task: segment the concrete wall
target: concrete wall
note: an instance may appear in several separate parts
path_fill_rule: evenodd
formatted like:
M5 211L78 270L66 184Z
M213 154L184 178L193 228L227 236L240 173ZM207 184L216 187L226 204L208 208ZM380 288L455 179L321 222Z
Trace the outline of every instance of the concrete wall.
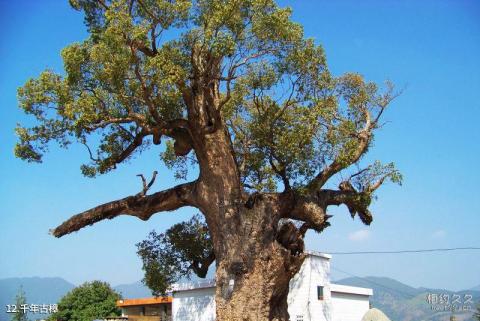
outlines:
M333 321L361 321L362 318L369 309L369 297L365 295L351 294L347 293L331 292L332 303Z
M209 288L204 288L188 290L184 291L174 292L173 296L172 311L172 320L177 321L215 321L215 302L214 298L215 294L215 288Z
M333 321L330 319L331 313L330 278L330 264L329 262L330 256L326 255L316 255L314 256L308 256L305 260L300 270L290 282L290 286L288 298L289 312L291 321ZM323 287L323 300L318 300L317 289L318 285Z

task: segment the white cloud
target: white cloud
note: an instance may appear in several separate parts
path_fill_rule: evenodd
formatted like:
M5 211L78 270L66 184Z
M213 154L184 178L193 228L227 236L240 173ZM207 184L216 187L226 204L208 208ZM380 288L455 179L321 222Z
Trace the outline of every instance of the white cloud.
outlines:
M432 233L431 237L436 239L443 238L446 236L447 232L441 229L439 229Z
M349 240L354 241L362 241L367 240L370 236L370 231L365 229L361 229L363 230L358 230L349 234L348 237Z

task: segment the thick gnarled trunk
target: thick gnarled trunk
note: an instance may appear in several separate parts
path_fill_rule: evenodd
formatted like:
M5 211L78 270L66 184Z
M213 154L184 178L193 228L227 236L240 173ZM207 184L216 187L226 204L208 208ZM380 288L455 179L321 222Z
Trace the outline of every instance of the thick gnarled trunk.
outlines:
M283 249L273 243L270 248L265 248L259 253L250 253L248 260L252 265L244 269L248 271L241 271L242 262L235 258L222 260L217 266L216 280L217 284L216 295L216 320L221 321L289 321L287 299L290 280L299 269L303 260L303 255L295 256L291 255L288 250Z
M304 258L303 251L303 235L298 234L298 230L294 227L295 235L284 235L286 231L282 227L281 220L287 208L278 194L259 194L247 195L242 191L236 164L232 153L228 134L221 130L192 138L196 148L201 170L197 192L200 196L199 207L206 218L213 243L216 261L216 321L285 321L289 320L287 301L290 280L299 270ZM291 240L301 242L301 247L289 248ZM285 244L284 239L290 239Z
M289 320L287 308L287 297L289 289L289 281L298 271L304 259L304 255L286 248L277 240L280 238L278 212L268 201L260 199L255 201L251 208L241 207L237 215L227 218L218 241L214 239L214 243L219 247L214 250L217 256L216 285L216 320L221 321L265 321L269 320L282 321Z
M252 270L241 273L235 273L232 269L238 262L230 262L228 259L220 263L217 271L216 308L217 320L226 321L268 321L272 320L279 321L289 321L287 298L290 278L298 271L299 264L303 260L301 256L293 258L279 250L277 253L272 253L267 250L263 253L249 259L255 261Z

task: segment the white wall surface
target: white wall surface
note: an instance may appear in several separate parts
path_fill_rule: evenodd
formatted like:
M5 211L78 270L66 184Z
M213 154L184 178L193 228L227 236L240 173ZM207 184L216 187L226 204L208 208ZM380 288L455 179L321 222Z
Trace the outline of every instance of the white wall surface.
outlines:
M330 268L329 257L317 256L308 256L305 260L300 270L290 282L290 286L288 298L288 309L291 321L332 321L330 317L331 313L330 282ZM323 300L318 300L317 291L317 286L323 286Z
M366 295L350 294L346 293L332 292L331 295L332 304L333 320L331 321L361 321L362 318L369 309L369 297Z
M186 291L174 292L172 306L172 321L215 321L215 288L202 288Z

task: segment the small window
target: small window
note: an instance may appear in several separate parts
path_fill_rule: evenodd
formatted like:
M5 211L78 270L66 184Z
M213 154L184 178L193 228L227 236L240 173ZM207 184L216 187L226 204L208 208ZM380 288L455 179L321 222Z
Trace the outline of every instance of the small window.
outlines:
M318 300L322 300L324 299L323 286L317 286L317 292Z
M297 315L296 317L296 321L303 321L304 320L303 315Z

